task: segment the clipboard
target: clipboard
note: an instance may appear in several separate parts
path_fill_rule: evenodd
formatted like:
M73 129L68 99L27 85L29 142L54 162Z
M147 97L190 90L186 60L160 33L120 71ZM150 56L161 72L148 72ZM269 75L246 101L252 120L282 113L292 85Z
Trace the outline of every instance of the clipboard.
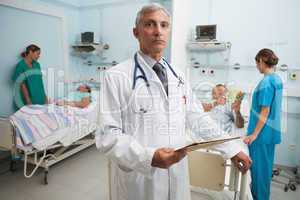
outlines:
M193 143L184 147L183 147L176 149L176 151L180 151L181 150L186 149L187 152L195 151L195 150L207 148L215 145L224 143L230 141L234 140L241 139L240 135L239 137L235 137L225 138L214 140L205 141L197 143Z

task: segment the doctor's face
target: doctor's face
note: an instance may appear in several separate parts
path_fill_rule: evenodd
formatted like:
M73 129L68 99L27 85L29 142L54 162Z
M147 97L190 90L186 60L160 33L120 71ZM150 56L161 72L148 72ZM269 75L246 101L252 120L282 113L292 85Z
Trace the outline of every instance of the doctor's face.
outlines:
M168 15L159 9L158 11L142 14L139 24L133 30L135 37L139 40L140 46L140 48L144 53L149 54L158 54L162 53L165 48L166 48L169 37L170 29L170 19Z

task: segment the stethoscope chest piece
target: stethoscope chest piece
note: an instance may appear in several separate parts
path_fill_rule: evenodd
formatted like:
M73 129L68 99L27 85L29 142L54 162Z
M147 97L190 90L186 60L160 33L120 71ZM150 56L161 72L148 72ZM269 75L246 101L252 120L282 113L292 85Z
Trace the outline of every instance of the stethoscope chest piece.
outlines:
M140 65L138 61L137 52L134 56L134 65L133 82L132 86L133 94L133 100L135 109L135 112L144 113L142 114L149 113L149 111L154 109L154 98L153 94L151 90L152 90L156 91L155 87L157 86L154 84L150 84L148 79L144 70ZM184 85L184 82L182 77L178 76L170 65L165 59L164 61L167 65L172 73L178 80L178 87ZM140 80L141 79L145 82L143 83L138 83L139 78Z

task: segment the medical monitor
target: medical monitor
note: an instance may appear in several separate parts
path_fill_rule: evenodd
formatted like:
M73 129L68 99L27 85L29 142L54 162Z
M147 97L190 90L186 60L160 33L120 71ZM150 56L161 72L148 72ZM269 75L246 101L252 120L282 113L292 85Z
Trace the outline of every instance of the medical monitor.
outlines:
M81 43L93 43L94 41L94 32L83 32L85 33L81 33Z
M216 25L197 25L196 28L196 40L201 41L208 41L215 40L216 38Z

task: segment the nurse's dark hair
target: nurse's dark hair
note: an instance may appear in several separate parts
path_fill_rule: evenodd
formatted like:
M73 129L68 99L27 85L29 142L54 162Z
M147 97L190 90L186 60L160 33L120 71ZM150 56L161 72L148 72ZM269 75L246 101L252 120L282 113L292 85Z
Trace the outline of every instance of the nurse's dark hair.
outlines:
M38 46L34 44L29 44L31 45L27 46L25 51L21 53L21 57L23 57L23 58L27 56L31 50L33 52L40 51L40 47L38 47Z
M137 27L140 22L141 19L144 14L151 13L156 11L160 11L159 10L164 12L170 19L171 17L171 16L167 9L165 8L161 5L157 3L152 3L144 6L138 11L135 22L135 26ZM171 22L171 19L170 20Z
M257 54L255 58L256 61L259 62L261 60L269 67L271 68L278 64L279 59L271 49L263 48L265 49L261 49Z

